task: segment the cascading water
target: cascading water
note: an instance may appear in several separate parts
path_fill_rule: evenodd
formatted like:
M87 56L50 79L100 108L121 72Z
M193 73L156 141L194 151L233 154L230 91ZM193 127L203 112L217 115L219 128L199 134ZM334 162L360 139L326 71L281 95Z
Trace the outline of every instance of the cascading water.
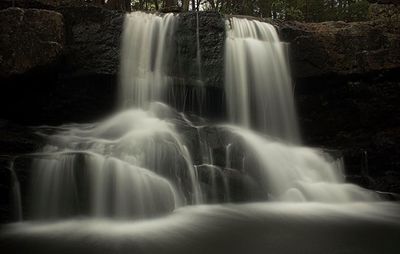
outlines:
M345 202L354 201L365 201L377 199L375 195L355 185L345 184L342 170L335 167L334 163L329 163L318 150L291 145L300 141L290 77L285 56L285 47L279 39L277 32L272 25L254 20L232 18L227 21L228 29L226 45L225 90L226 94L228 111L231 121L250 128L253 124L269 136L264 138L248 130L233 126L226 127L244 139L247 146L260 165L258 170L251 169L262 187L274 200L293 201ZM275 138L286 141L284 144Z
M291 145L299 139L290 80L283 47L273 26L262 22L233 18L229 20L230 27L226 41L226 82L225 87L231 121L250 127L253 117L261 120L262 129L271 137L263 137L249 130L234 126L219 126L232 134L233 139L243 139L242 151L252 156L243 156L240 160L244 163L232 169L232 151L232 139L224 147L225 165L215 165L214 150L204 135L204 125L196 126L182 112L179 117L186 125L194 130L200 159L195 164L185 142L176 129L173 121L175 112L163 104L153 102L163 98L169 81L166 64L170 61L168 51L173 35L177 17L171 14L162 16L137 12L126 16L123 38L121 64L121 100L125 107L134 106L147 109L129 109L101 122L92 124L72 124L55 128L56 134L48 135L48 144L33 162L31 218L44 219L48 218L57 219L79 215L121 218L141 218L170 212L180 206L205 202L231 201L230 184L226 174L230 172L240 172L257 184L264 197L277 201L304 201L341 202L374 200L375 195L354 185L345 184L341 172L323 157L317 150ZM281 143L276 138L286 139L289 143ZM199 173L204 182L199 182ZM247 160L256 162L248 165ZM196 25L198 33L198 12Z
M155 115L162 105L153 104L151 109L147 112L140 110L128 110L102 122L94 124L81 124L61 126L57 134L49 136L47 145L34 161L33 172L33 217L38 218L61 218L79 214L83 212L92 216L125 218L136 217L146 217L173 210L183 204L197 204L201 199L193 166L187 151L179 137L170 123L159 119ZM85 204L88 206L86 211L81 211Z
M400 233L400 208L397 204L380 202L375 193L344 182L340 160L330 161L329 156L318 150L299 146L300 139L288 70L282 45L273 26L261 22L234 18L230 18L226 42L225 90L231 122L242 126L228 125L208 126L203 120L190 121L189 117L155 101L163 99L169 81L167 66L170 60L168 50L178 17L171 14L160 16L153 14L133 13L126 16L122 45L120 102L125 110L97 123L63 125L59 127L40 127L39 132L47 138L48 144L40 151L28 156L34 158L32 165L31 215L22 217L37 220L53 219L57 221L34 223L26 222L9 225L0 236L0 243L6 243L2 253L195 253L308 253L398 253L400 245L397 240ZM248 183L259 195L257 200L282 201L245 204L197 205L204 202L215 203L233 201L239 187ZM19 218L22 214L19 187L12 160L11 167ZM133 219L157 216L171 212L169 216L138 221ZM250 127L262 130L262 134L251 131ZM92 219L75 219L78 215Z
M290 142L300 142L299 130L297 122L290 76L285 54L285 45L281 42L275 29L272 25L254 20L232 18L227 21L227 32L225 56L225 89L228 112L230 121L248 128L255 127L272 136L279 137Z
M177 20L173 14L167 14L163 16L138 12L134 12L126 16L122 40L121 60L120 83L120 91L119 101L125 109L132 106L147 107L151 101L161 101L165 99L167 86L171 84L171 79L168 75L169 55L171 51L173 37Z
M177 19L173 14L159 15L137 12L126 15L122 43L120 89L120 101L124 109L134 106L148 109L146 110L130 109L102 122L91 124L81 124L65 125L56 129L56 134L48 136L49 143L33 162L33 181L31 217L41 219L51 218L57 219L79 215L122 218L142 218L172 211L180 205L201 203L202 197L193 164L186 148L171 123L161 120L156 116L164 107L160 104L150 104L154 101L163 100L170 80L167 68L171 43Z
M249 174L253 175L259 182L265 193L269 194L271 199L277 201L303 201L336 202L367 201L379 200L376 194L352 184L345 184L342 165L334 161L329 161L324 155L322 151L305 147L289 145L267 137L262 137L248 130L232 126L227 126L232 132L243 138L250 152L256 159L260 166L249 169Z

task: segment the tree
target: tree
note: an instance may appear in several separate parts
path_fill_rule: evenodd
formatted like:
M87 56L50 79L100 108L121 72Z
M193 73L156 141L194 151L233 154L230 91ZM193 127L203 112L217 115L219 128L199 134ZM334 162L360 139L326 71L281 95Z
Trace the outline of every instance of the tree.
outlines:
M189 0L182 0L182 11L189 11Z
M355 21L366 20L368 12L368 4L367 0L178 0L143 0L131 0L133 9L146 11L163 9L170 10L181 5L182 11L197 10L210 10L217 11L223 14L232 14L247 15L265 18L270 18L280 20L297 20L311 22L317 22L334 20ZM114 0L117 1L126 1L131 2L128 0ZM125 8L128 10L131 8Z

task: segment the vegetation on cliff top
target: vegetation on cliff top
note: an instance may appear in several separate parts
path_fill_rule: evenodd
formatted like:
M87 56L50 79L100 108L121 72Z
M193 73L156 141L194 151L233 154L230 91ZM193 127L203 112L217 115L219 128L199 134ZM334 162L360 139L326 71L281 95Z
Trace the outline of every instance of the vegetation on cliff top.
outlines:
M332 20L355 21L365 20L367 17L369 3L365 0L122 0L120 1L131 2L132 10L158 10L166 7L177 6L181 7L184 11L193 10L211 10L218 11L225 14L230 14L247 15L266 18L271 18L277 20L295 20L311 22L316 22Z

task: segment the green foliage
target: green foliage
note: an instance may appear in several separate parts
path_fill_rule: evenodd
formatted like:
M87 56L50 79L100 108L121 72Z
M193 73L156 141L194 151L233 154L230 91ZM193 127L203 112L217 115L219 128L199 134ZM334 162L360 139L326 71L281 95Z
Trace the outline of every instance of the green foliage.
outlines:
M190 0L189 9L211 10L218 11L224 14L248 15L266 18L271 18L277 20L294 20L310 22L335 21L337 20L350 21L361 21L367 19L369 4L367 0ZM166 1L174 1L178 6L182 6L183 0L131 0L133 9L136 10L154 10L166 5Z
M291 5L289 1L281 0L274 0L276 1L272 1L271 8L271 17L276 20L297 20L301 21L304 20L304 16L302 11L299 9L297 5Z
M365 20L367 17L369 7L369 3L366 1L356 1L352 3L351 3L348 8L348 14L344 19L351 21Z

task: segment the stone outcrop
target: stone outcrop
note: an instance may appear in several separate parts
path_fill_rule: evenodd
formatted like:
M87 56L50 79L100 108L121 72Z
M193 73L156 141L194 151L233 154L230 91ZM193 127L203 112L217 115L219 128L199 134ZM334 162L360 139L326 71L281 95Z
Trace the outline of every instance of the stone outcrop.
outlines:
M372 21L368 22L355 22L351 23L339 22L308 23L292 22L285 23L280 26L282 38L291 43L292 62L294 74L297 78L302 78L329 75L347 75L358 74L395 69L400 68L400 34L395 31L392 25L384 22L379 22Z
M87 7L70 7L60 8L59 10L63 15L65 20L66 38L65 62L63 68L75 74L82 74L86 75L93 74L117 74L119 63L120 35L121 35L124 16L123 13L109 10L93 6Z
M223 110L219 104L222 96L223 86L225 29L225 25L223 17L218 12L201 12L197 14L192 12L188 12L179 14L179 19L175 34L175 49L172 55L174 66L172 66L170 75L176 79L174 91L180 93L171 104L176 106L180 111L184 108L189 111L200 112L210 117L216 116L220 117ZM194 103L183 99L189 94L194 98L207 98L207 103ZM196 108L200 104L202 108ZM197 35L199 39L197 42Z
M54 11L31 9L15 9L11 8L2 10L0 15L1 21L2 42L6 44L2 45L3 63L8 61L8 65L18 68L18 62L14 62L10 57L16 57L26 62L35 57L38 63L33 61L32 65L40 65L44 58L48 57L50 62L55 54L65 56L65 62L60 63L61 68L69 73L75 72L87 74L117 74L119 59L120 35L122 31L123 13L102 8L96 5L96 1L72 0L36 0L20 1L16 0L15 5L27 8L38 8L49 9ZM29 70L23 68L10 73L23 74ZM2 1L0 7L7 7L11 1ZM14 47L19 47L26 46L17 52L12 51ZM2 65L2 72L8 72ZM44 47L49 45L53 46L49 49ZM64 34L65 32L65 49L64 47ZM61 47L56 47L57 42ZM21 43L21 41L28 42L30 43ZM26 56L27 52L32 55ZM11 48L7 51L3 49Z
M47 67L56 63L60 58L63 52L64 42L64 33L63 18L61 14L53 11L31 9L27 10L16 8L11 8L0 11L0 48L2 49L0 53L0 76L8 76L16 74L22 74L39 67Z
M365 76L339 77L332 77L298 80L296 84L296 96L300 123L304 140L307 145L320 146L341 150L344 156L348 174L355 175L368 175L374 179L382 178L387 174L396 174L400 177L400 147L398 142L400 137L399 127L400 123L400 103L398 99L400 95L400 78L397 71L380 74L374 73ZM394 191L395 187L380 185L381 190ZM396 187L396 192L400 192L400 183ZM371 189L374 184L370 183Z
M341 22L308 23L292 22L278 24L282 38L291 44L291 63L294 76L295 90L300 122L305 144L337 149L343 152L348 180L372 189L400 193L400 161L400 148L397 144L400 136L399 100L400 92L400 26L398 5L371 4L370 9L370 21L349 23Z
M178 75L191 80L201 80L207 86L214 86L220 87L223 82L223 72L224 58L225 24L223 18L218 12L200 12L197 17L195 13L182 13L179 17L179 22L176 34L176 38L178 51L176 57L179 62L179 66L176 67L179 71ZM198 62L197 49L199 46L199 50L201 66L198 66ZM197 41L197 20L198 22L198 28L199 44Z
M93 6L75 7L68 6L58 8L57 12L44 10L11 8L0 11L2 13L13 13L8 16L1 16L5 20L19 17L14 13L30 13L22 21L21 26L12 25L2 22L4 31L0 35L5 46L1 46L0 54L2 58L1 76L2 92L0 96L0 118L4 118L27 124L59 124L65 121L92 121L110 112L113 108L115 100L114 96L116 88L116 76L118 71L120 38L123 20L123 13ZM63 21L58 27L52 15ZM28 18L38 18L31 23ZM62 43L56 43L58 38L62 38ZM8 35L15 41L9 40Z
M294 74L298 78L303 78L330 75L348 75L395 69L400 67L400 37L397 7L373 4L370 10L373 21L348 23L342 22L306 23L294 22L289 22L278 24L282 38L291 44L292 61ZM63 1L70 4L62 6L60 2L56 1L59 5L53 7L64 16L66 36L65 62L62 68L73 74L108 74L115 75L118 69L120 44L119 39L122 29L123 13L92 6L73 6L72 1ZM202 66L201 71L202 78L206 86L221 87L223 82L223 53L225 31L223 17L216 13L207 12L199 14L199 35ZM180 18L180 24L177 29L177 44L179 48L177 65L179 65L174 76L187 79L190 84L199 80L199 70L197 66L196 13L181 13ZM51 6L52 1L36 0Z

